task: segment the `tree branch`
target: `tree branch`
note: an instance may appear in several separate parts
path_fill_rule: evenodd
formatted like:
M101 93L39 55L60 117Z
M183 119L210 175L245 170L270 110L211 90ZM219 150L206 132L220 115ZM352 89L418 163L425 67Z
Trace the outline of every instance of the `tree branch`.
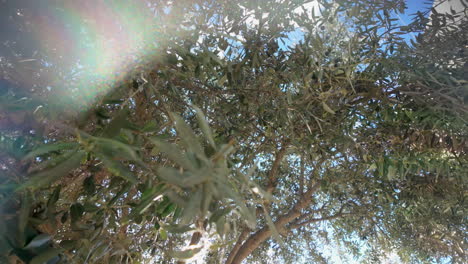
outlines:
M250 229L246 227L241 233L239 236L237 241L230 253L225 263L226 264L231 264L232 261L234 257L237 253L242 244L249 233L250 233Z
M250 236L239 248L236 253L232 252L228 258L233 260L228 264L239 264L249 255L265 241L272 235L272 231L267 225ZM301 215L301 210L309 206L312 201L312 195L320 186L321 182L319 180L301 196L301 197L289 212L277 218L273 225L278 229L282 234L286 225Z
M287 143L283 143L278 153L277 153L271 169L270 170L268 174L268 181L266 189L266 191L271 194L276 187L277 183L277 176L280 165L283 158L286 153L287 147Z
M301 220L303 219L299 219L290 225L288 227L292 229L295 229L308 224L318 222L329 220L331 220L342 217L346 215L352 215L352 213L343 213L343 211L345 207L348 203L344 203L340 208L338 212L332 215L319 218L311 218L307 220L303 221Z
M304 176L305 170L304 157L301 155L300 165L301 167L299 182L299 196L301 196L303 194L304 190L304 182L305 174Z
M319 209L313 210L314 211L310 213L314 214L318 214L317 213L323 212L328 204L326 203L322 205ZM294 222L296 223L304 220L309 216L312 214L309 214L302 214L302 215L297 218L296 218Z

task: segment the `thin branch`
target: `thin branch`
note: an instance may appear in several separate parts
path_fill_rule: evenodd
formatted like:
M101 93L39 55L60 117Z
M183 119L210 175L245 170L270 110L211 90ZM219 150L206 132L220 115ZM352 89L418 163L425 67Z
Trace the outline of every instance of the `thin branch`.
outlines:
M295 223L300 222L304 220L312 214L302 214L302 215L297 218L296 217ZM322 205L319 209L315 210L312 212L310 213L315 214L322 212L326 209L327 203L326 203Z
M312 180L312 176L316 176L317 179L318 177L318 170L320 166L324 161L325 158L322 157L317 163L314 167L313 165L313 170L311 176L309 178L308 189L313 189L314 187L313 185L314 181Z
M343 211L345 207L348 203L344 203L340 208L338 212L332 215L319 218L313 218L303 221L298 219L298 221L296 221L290 225L288 226L292 229L295 229L302 226L312 223L324 221L331 220L342 217L347 215L351 215L354 213L343 213Z
M302 226L313 223L318 222L324 221L331 220L349 215L352 215L352 213L338 213L333 215L319 218L312 218L308 220L302 222L289 225L288 227L292 229L296 229Z
M266 191L271 194L276 187L277 183L277 176L278 172L281 162L285 156L288 145L286 142L283 142L281 148L278 153L277 153L271 169L270 170L268 174L268 179L267 177L268 182L267 184Z
M299 196L303 196L302 195L304 191L304 180L305 174L304 176L305 170L304 158L301 154L301 159L300 164L301 168L299 182Z

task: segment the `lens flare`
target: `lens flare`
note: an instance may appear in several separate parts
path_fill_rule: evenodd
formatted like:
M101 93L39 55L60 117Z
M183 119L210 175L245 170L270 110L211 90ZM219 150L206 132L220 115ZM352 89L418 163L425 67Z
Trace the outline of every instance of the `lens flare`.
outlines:
M151 6L144 1L110 1L80 0L50 5L42 11L37 13L33 20L33 26L39 49L47 59L42 63L47 67L54 68L54 78L51 82L52 95L56 103L75 109L85 109L107 92L132 71L144 58L154 54L157 43L157 28L155 14Z

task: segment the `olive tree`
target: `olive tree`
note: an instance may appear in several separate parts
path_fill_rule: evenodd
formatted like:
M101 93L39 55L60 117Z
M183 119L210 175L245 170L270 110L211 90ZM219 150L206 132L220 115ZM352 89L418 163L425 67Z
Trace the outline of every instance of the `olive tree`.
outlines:
M58 107L47 92L35 97L21 94L8 87L2 93L2 114L7 113L18 126L2 134L1 209L2 216L0 251L6 261L32 263L170 263L199 260L210 263L330 262L327 245L339 247L364 262L377 262L395 252L403 262L428 262L448 260L461 263L467 260L466 213L467 137L466 24L457 22L464 13L439 14L433 11L429 25L427 13L417 14L410 25L401 26L395 14L404 12L404 1L338 0L303 1L293 0L269 1L199 1L150 1L158 14L156 35L166 37L155 49L156 54L133 71L109 93L88 109L63 120L54 119L53 111ZM18 133L21 122L35 125L36 135ZM39 104L44 108L40 114L35 110ZM409 35L417 36L415 40L407 41Z

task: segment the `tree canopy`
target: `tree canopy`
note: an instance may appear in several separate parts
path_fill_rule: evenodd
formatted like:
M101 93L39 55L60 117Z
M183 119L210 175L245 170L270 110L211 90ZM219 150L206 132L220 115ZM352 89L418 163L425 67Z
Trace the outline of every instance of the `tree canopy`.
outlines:
M148 7L140 16L155 15L145 22L159 42L151 47L152 52L115 83L113 89L81 108L66 108L64 97L80 97L80 91L72 88L75 80L66 77L72 69L57 63L52 66L37 65L35 70L43 74L56 66L69 90L57 96L44 85L33 85L41 76L20 85L26 77L20 63L24 52L15 50L0 60L3 75L0 85L0 263L190 263L196 259L204 263L331 263L330 248L340 248L349 257L365 263L381 262L395 253L402 262L432 263L436 262L467 263L467 150L468 90L467 71L468 25L464 10L441 15L434 9L415 14L412 24L402 26L397 16L405 11L405 1L341 0L316 0L240 1L206 0L174 1L142 0ZM20 27L26 21L15 20ZM42 54L44 62L52 58Z

